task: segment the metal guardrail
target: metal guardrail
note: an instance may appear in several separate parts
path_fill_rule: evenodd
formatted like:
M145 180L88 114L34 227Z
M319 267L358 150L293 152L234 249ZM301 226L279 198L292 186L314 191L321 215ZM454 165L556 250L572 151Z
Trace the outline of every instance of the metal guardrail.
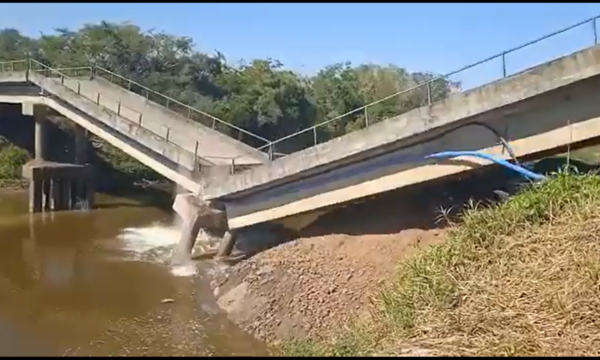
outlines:
M253 138L267 145L267 149L270 141L237 126L226 122L218 118L151 89L145 86L127 78L103 68L90 66L70 67L52 68L42 63L32 59L27 60L19 60L0 62L0 72L13 71L24 71L28 70L28 66L35 72L44 72L45 76L54 75L63 79L78 81L76 78L85 77L92 79L97 76L102 78L118 86L126 89L135 93L134 89L140 91L145 98L158 104L184 117L220 132L235 139L230 132L238 131L237 141L241 141L243 135ZM228 160L234 164L236 159L250 154L250 152L234 157L224 157L208 155L203 155L202 158L213 159ZM141 122L144 114L121 103L121 107L125 107L139 114L139 126L143 127ZM153 132L157 136L164 138L168 141L169 129L166 136ZM269 153L270 158L275 158L280 154ZM74 72L73 77L66 76L65 72ZM198 148L199 144L196 144L196 155ZM107 109L114 112L114 109ZM37 66L39 69L33 69ZM110 97L106 95L102 97ZM120 111L116 114L120 115ZM145 129L152 132L150 129Z
M228 130L234 130L238 132L237 140L241 140L243 135L247 135L268 145L270 141L262 137L229 123L209 114L185 104L168 96L151 89L139 83L101 67L96 66L91 68L92 76L99 76L130 91L136 88L140 90L146 98L168 109L213 129L219 129L219 125ZM126 85L118 84L117 80Z
M415 91L425 89L427 94L427 105L431 106L434 102L432 98L432 85L439 81L445 81L450 77L497 59L501 59L503 79L509 76L506 66L506 56L517 51L587 24L591 25L594 43L598 45L597 21L600 17L599 15L577 23L487 58L446 74L400 91L373 102L289 135L274 141L268 140L185 104L120 75L103 68L95 67L61 68L61 71L71 70L82 71L89 71L89 77L99 76L115 84L130 90L137 88L143 92L146 98L188 118L206 125L206 120L211 123L210 127L214 129L226 129L225 134L231 136L228 132L232 130L238 131L238 141L242 135L246 135L266 143L255 150L268 151L270 161L287 156L275 152L275 146L285 141L296 138L302 135L312 133L313 146L319 144L317 133L318 129L341 120L349 116L363 112L365 120L364 126L354 131L369 127L369 108L395 98L409 94ZM11 71L10 67L14 70L14 64L27 64L29 60L19 60L0 63L0 71ZM232 161L232 167L235 163L235 160L248 154L244 154L234 157L220 157L220 159L227 159ZM38 62L34 62L56 72L58 69L52 69ZM403 112L394 115L400 116ZM179 109L173 109L176 105ZM165 137L157 133L159 137ZM198 144L196 144L196 156ZM333 139L328 137L327 141Z
M92 98L81 92L81 81L76 78L83 72L89 75L90 67L78 67L55 69L33 59L20 60L0 62L0 72L22 71L26 72L27 76L32 72L48 78L54 78L66 89L93 102L97 105L119 116L123 119L149 132L155 136L176 147L180 153L187 153L194 156L194 162L193 166L195 170L200 162L198 154L199 142L196 141L194 153L175 143L169 139L170 132L170 128L166 126L166 134L159 134L152 130L143 126L143 114L136 110L121 103L120 99L115 99L100 92L96 92L96 96ZM138 121L135 121L121 114L124 107L133 113L138 114ZM105 106L100 100L109 98L113 103L117 104L116 109ZM65 80L69 80L76 84L76 90L70 87L65 85ZM65 72L74 72L76 77L72 77L65 74ZM218 158L220 157L204 156L203 154L202 158ZM232 166L235 166L234 160L229 158L224 158L232 161ZM42 86L42 91L47 90Z
M317 129L363 111L365 120L364 127L352 131L361 130L369 126L369 116L368 112L369 108L382 103L391 99L399 97L421 89L426 88L427 96L427 106L432 105L432 86L435 82L447 80L449 77L497 59L501 59L502 63L502 69L503 79L508 76L506 65L506 56L517 51L566 32L584 25L590 25L593 36L593 44L597 46L598 42L597 20L600 18L600 15L588 19L551 33L521 45L497 54L449 73L416 85L410 88L397 92L386 97L353 110L305 129L281 138L257 149L262 150L268 147L272 150L278 144L305 134L312 133L314 141L313 147L318 144ZM397 116L404 112L400 112ZM332 139L330 137L327 141Z

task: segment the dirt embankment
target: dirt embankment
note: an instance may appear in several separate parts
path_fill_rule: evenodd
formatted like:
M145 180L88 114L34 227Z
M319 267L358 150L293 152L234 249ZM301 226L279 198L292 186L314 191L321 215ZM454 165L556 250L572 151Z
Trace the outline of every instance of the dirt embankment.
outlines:
M419 245L423 246L439 241L440 230L430 230L410 229L396 235L376 235L354 236L342 234L304 238L285 244L256 256L230 269L224 279L217 281L219 299L218 304L228 312L231 318L262 340L274 342L290 337L324 337L339 325L349 322L353 317L367 315L370 296L377 291L384 281L393 274L395 262L411 252Z
M303 232L298 239L270 249L223 271L213 282L219 305L227 312L232 320L262 340L273 344L287 339L308 337L316 339L326 338L350 322L368 315L372 297L377 295L386 281L392 278L398 261L429 245L443 241L444 235L444 223L435 220L440 218L440 209L463 205L470 196L490 198L492 188L499 188L490 179L498 179L497 175L488 174L490 185L475 195L472 184L456 180L415 187L408 191L391 193L340 209L325 215Z

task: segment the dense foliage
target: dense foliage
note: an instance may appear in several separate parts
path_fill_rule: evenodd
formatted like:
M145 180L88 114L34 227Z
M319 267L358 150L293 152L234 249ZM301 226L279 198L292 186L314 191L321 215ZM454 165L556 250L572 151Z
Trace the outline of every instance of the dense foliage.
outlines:
M37 38L28 38L15 29L0 29L0 60L17 60L30 57L53 67L68 67L97 65L137 81L151 88L270 140L274 140L312 125L338 116L434 77L433 73L411 73L400 67L366 64L355 66L349 63L332 64L310 77L285 69L281 63L272 59L255 59L238 66L228 64L223 54L210 55L196 51L191 38L162 33L144 32L134 25L103 22L97 24L88 24L77 30L57 29L54 34L45 34ZM427 103L428 91L421 91L393 98L369 109L368 122L373 123ZM366 113L359 111L323 127L318 134L320 142L364 126ZM282 144L277 150L284 153L313 145L313 133ZM435 82L430 95L435 102L459 85L441 81Z

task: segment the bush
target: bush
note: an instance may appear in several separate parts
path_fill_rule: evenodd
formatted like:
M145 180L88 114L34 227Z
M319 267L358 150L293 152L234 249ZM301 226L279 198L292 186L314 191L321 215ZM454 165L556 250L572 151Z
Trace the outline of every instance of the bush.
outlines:
M20 172L21 170L21 166L31 159L30 155L27 151L10 144L0 143L0 180L17 180L21 178Z

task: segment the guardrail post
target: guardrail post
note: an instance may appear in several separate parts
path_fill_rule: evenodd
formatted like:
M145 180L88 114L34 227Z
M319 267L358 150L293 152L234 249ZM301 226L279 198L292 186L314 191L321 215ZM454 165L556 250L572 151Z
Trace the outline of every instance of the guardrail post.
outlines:
M96 70L95 66L91 65L93 66L90 66L90 74L89 79L92 80L94 79L95 75L95 68Z
M428 82L427 85L427 93L428 105L431 105L432 103L432 95L431 82Z
M317 145L318 141L317 135L317 131L316 127L313 127L313 137L314 145Z
M197 140L195 143L194 158L193 162L193 166L194 172L197 169L198 165L198 160L197 162L198 157L197 153L198 153L199 142Z
M79 81L77 84L77 94L80 95L81 93L81 84Z
M232 158L231 161L231 172L230 170L231 175L235 174L235 158Z
M273 161L273 144L271 144L273 143L269 144L268 155L268 157L269 161Z
M369 122L368 111L368 107L365 107L364 111L365 121L365 127L369 127Z
M506 53L502 53L502 60L503 74L504 79L507 75L506 64Z
M171 128L167 127L166 135L166 139L167 143L169 141L170 129Z
M28 59L30 58L26 59L26 81L29 81L29 79L31 63L30 59Z
M97 97L96 101L99 106L100 104L100 92L97 93Z
M118 102L117 111L117 115L120 115L121 109L121 101Z
M592 23L594 35L594 44L597 45L598 43L597 23L596 18L595 17L593 20L592 18Z

